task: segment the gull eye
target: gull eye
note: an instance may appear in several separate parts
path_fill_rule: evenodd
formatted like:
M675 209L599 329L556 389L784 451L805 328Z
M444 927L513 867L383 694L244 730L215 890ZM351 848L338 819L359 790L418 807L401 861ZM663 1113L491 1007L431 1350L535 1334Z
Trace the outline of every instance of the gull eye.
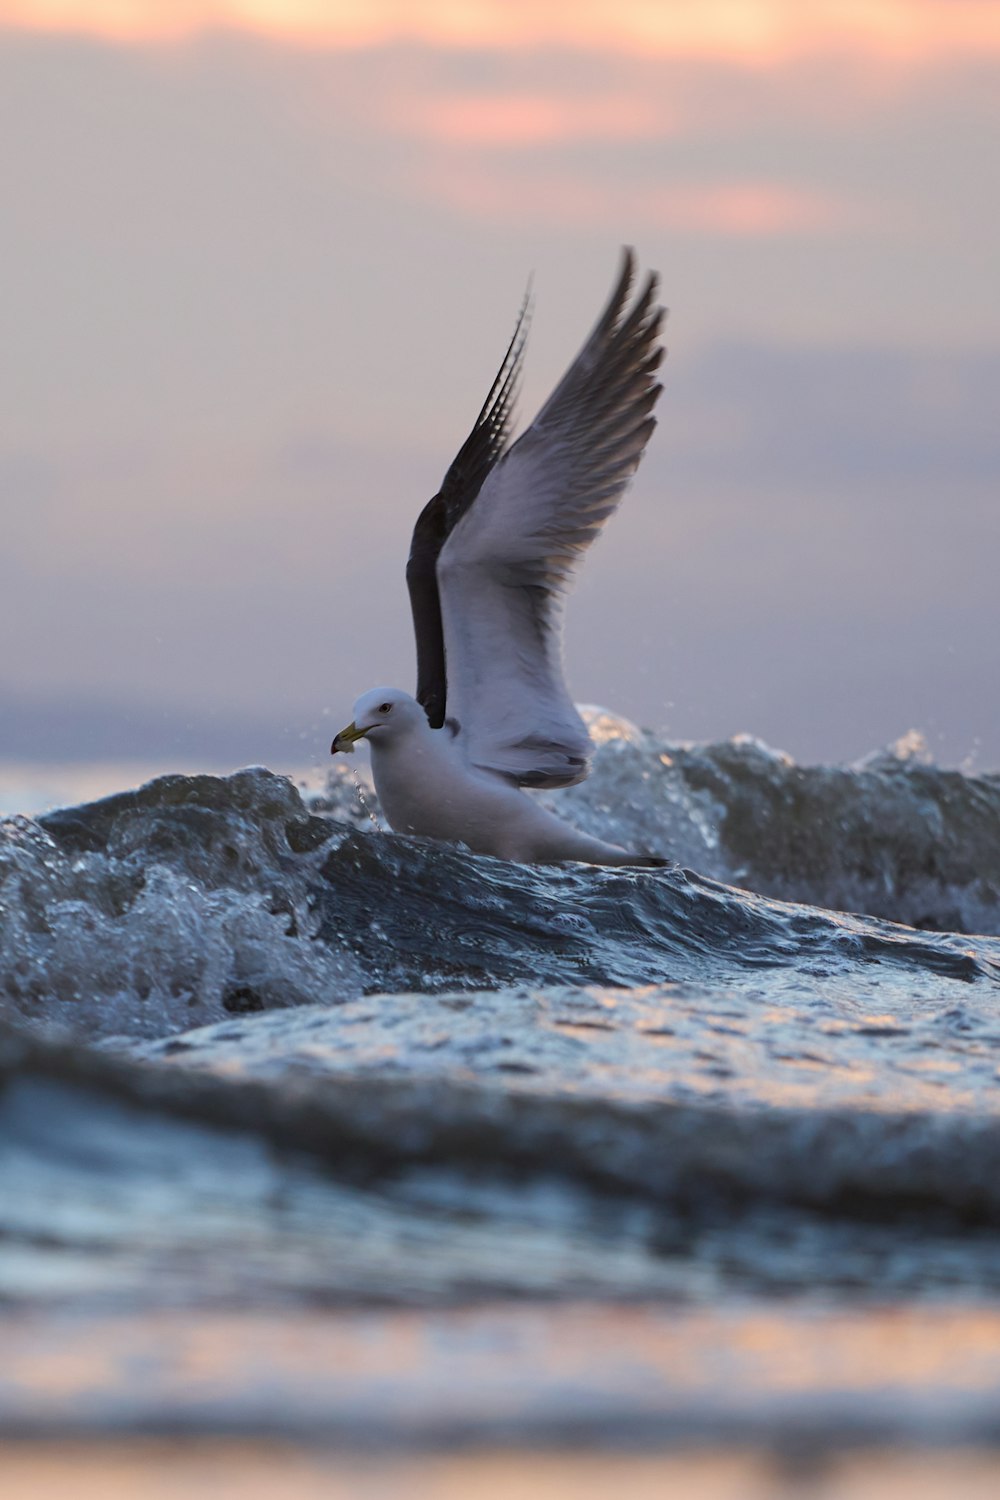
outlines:
M378 711L382 714L387 714L390 712L392 705L387 702L380 705Z

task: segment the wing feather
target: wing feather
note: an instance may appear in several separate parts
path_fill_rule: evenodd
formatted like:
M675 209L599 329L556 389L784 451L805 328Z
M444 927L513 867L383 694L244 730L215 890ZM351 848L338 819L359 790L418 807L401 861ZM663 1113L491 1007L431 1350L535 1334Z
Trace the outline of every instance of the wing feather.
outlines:
M563 603L584 553L618 505L656 424L652 413L661 389L654 376L663 356L660 333L664 312L657 302L657 278L650 274L630 307L629 300L635 272L634 254L626 249L616 286L590 337L530 427L495 464L441 548L436 565L447 670L448 712L457 718L469 761L526 786L567 786L586 777L593 746L565 686L562 657Z
M439 554L453 528L474 502L485 480L508 446L530 317L530 290L529 286L505 357L469 436L446 473L439 492L425 505L415 524L406 572L416 644L417 662L417 699L424 708L432 728L444 725L447 709L445 650L436 566Z

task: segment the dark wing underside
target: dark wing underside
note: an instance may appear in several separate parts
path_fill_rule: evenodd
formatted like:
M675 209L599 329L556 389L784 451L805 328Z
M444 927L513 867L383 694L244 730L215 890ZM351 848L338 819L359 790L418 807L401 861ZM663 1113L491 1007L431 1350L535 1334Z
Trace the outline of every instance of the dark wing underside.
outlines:
M562 663L562 604L584 554L618 505L655 425L652 412L661 389L655 375L663 353L659 332L664 314L656 299L656 276L650 276L630 303L635 264L631 250L625 252L617 285L590 338L529 429L488 470L477 497L447 536L437 566L448 673L448 712L458 719L468 761L523 786L566 786L586 777L592 745L564 682Z
M507 449L530 316L530 294L526 294L511 341L489 394L471 432L445 475L440 490L420 513L414 529L406 572L416 641L417 663L417 699L426 711L431 727L440 728L446 719L447 703L445 652L437 569L438 556L450 533L475 500L490 472Z

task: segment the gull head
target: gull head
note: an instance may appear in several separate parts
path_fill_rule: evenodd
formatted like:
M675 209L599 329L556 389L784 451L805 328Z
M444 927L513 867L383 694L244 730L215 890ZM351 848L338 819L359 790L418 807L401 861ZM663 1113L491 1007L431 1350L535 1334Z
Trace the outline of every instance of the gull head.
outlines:
M425 712L418 702L409 694L399 689L380 687L371 690L360 697L354 705L354 720L337 734L331 745L331 754L342 752L350 753L359 740L367 738L373 744L386 745L427 724Z

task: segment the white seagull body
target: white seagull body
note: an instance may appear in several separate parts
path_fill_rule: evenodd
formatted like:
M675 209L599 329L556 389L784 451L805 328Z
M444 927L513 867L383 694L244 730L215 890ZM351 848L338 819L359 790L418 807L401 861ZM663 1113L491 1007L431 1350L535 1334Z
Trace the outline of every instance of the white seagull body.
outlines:
M652 275L629 308L635 257L626 250L618 283L590 338L528 430L508 448L508 432L524 346L525 308L485 407L438 493L416 523L407 574L417 643L418 679L416 698L397 689L374 688L355 703L354 721L333 740L332 752L350 749L362 737L370 744L374 782L386 818L393 830L463 843L475 851L522 862L580 861L616 865L664 864L581 834L544 808L523 789L569 786L587 777L593 745L563 681L562 620L564 600L582 556L619 503L655 426L652 410L661 389L654 376L663 354L659 333L664 311L656 303L656 278Z

